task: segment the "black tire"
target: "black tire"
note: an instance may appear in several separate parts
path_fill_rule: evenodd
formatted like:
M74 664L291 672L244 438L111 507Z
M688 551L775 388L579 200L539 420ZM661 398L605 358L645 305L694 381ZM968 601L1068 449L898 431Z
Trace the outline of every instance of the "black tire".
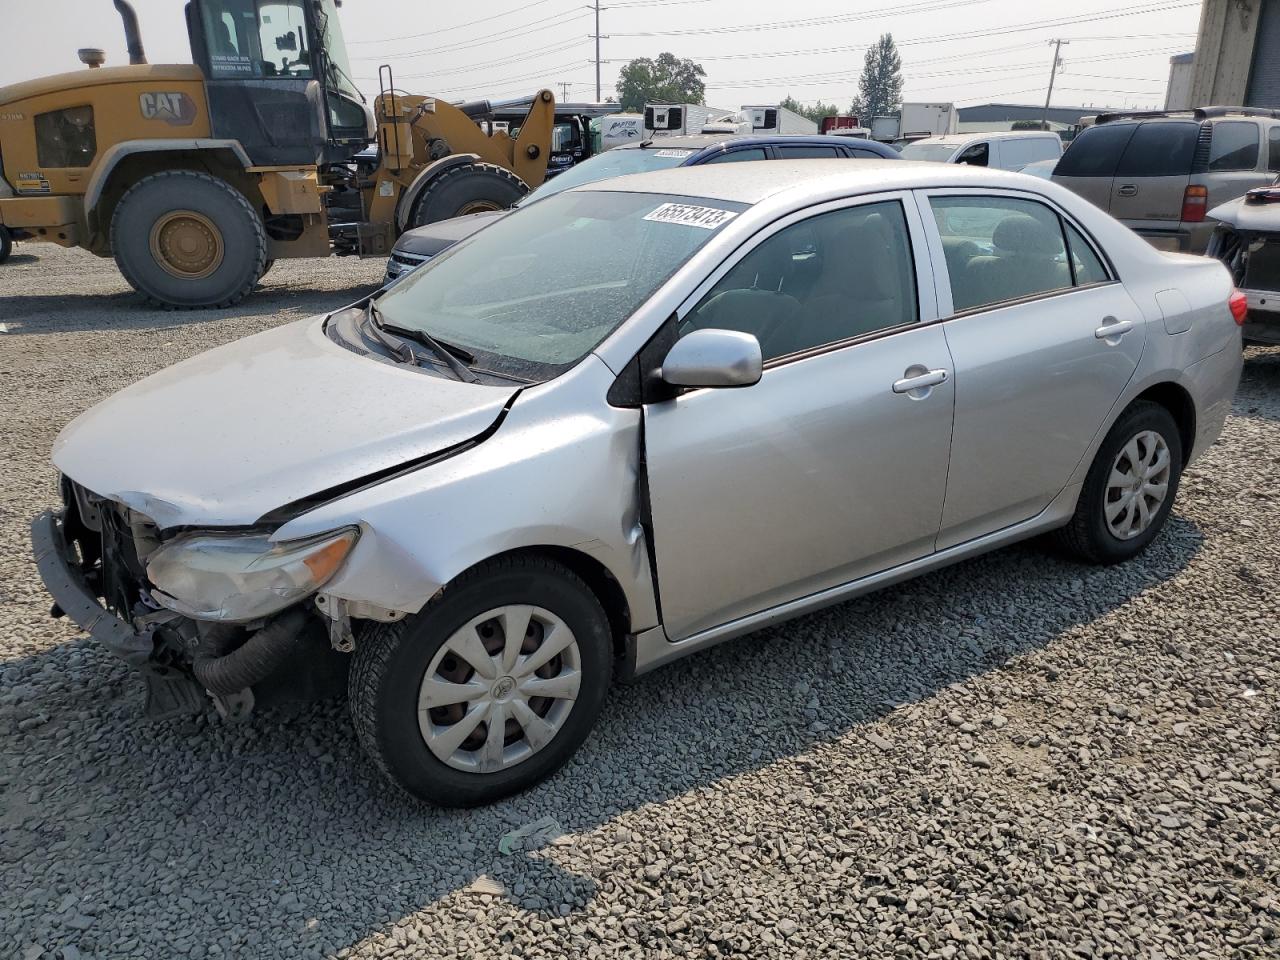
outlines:
M229 306L241 300L252 290L266 268L268 241L261 218L243 194L226 182L208 174L181 170L153 174L139 181L120 199L111 221L110 242L120 272L128 282L154 305L172 309L191 309ZM169 272L152 251L152 232L167 215L186 210L199 216L221 247L220 258L206 275L185 277Z
M603 704L611 678L613 658L608 620L597 598L581 579L561 564L538 556L515 556L487 562L459 577L415 616L392 624L378 624L358 640L349 678L349 707L360 744L385 777L415 798L443 807L470 807L489 803L532 786L558 770L587 738ZM526 759L506 769L488 773L467 772L447 765L431 752L419 729L417 701L422 680L436 653L453 632L474 617L505 604L531 603L553 612L573 631L579 650L582 679L577 697L555 738Z
M8 260L12 252L14 243L11 232L5 226L0 226L0 264Z
M408 227L415 227L483 210L499 210L508 208L528 192L528 186L512 172L496 165L482 162L457 165L445 170L429 183L415 202L409 218Z
M1055 539L1060 548L1075 558L1088 563L1107 565L1123 562L1141 553L1159 534L1166 522L1176 497L1183 461L1181 436L1174 418L1164 406L1148 401L1137 401L1123 413L1105 437L1087 474L1075 512L1069 524L1055 533ZM1108 528L1105 513L1109 477L1117 456L1132 439L1146 431L1158 433L1168 449L1171 462L1166 495L1145 531L1130 539L1120 539Z

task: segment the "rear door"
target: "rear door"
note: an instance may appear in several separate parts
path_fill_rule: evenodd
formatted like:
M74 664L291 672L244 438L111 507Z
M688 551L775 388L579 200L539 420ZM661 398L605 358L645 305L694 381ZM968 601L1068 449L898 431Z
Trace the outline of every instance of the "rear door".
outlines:
M1110 207L1116 170L1120 158L1139 124L1118 122L1098 125L1083 130L1072 142L1055 168L1052 179L1105 210Z
M1184 195L1189 182L1201 125L1193 121L1150 121L1140 125L1129 141L1117 164L1109 212L1134 230L1154 232L1175 230L1180 224ZM1255 162L1257 134L1254 124Z
M1146 338L1145 318L1083 231L1041 197L1009 191L937 190L922 192L931 235L940 311L954 370L955 411L943 520L936 548L942 550L1032 518L1046 508L1063 489L1136 369Z

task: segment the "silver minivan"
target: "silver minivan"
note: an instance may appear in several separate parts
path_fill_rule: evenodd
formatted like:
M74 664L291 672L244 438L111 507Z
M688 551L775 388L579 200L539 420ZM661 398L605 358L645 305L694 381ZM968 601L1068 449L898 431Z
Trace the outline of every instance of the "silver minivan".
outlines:
M1159 249L1202 254L1215 225L1207 211L1272 181L1280 170L1280 111L1248 108L1215 107L1190 111L1100 115L1095 125L1079 133L1055 168L1053 179L1084 197L1130 227Z

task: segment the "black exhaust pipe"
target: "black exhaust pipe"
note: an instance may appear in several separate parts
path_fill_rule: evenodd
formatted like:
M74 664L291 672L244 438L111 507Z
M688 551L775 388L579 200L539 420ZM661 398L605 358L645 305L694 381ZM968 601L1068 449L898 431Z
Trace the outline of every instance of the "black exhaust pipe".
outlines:
M144 48L142 43L137 15L131 4L125 0L114 0L114 5L121 16L123 23L130 64L136 65L147 64Z

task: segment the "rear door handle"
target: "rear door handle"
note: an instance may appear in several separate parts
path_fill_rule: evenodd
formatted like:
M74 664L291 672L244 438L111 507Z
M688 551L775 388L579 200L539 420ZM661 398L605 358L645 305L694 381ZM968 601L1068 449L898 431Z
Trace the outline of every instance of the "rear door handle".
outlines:
M1118 343L1121 337L1134 329L1135 325L1132 320L1117 320L1113 317L1104 318L1103 325L1095 329L1094 334L1095 338L1112 343Z
M1140 189L1135 185L1129 184L1127 185L1122 185L1117 191L1119 196L1124 197L1133 197L1137 195Z
M893 392L899 394L909 394L915 391L924 390L945 383L948 378L948 371L944 369L934 369L921 374L907 377L895 381L892 386Z

